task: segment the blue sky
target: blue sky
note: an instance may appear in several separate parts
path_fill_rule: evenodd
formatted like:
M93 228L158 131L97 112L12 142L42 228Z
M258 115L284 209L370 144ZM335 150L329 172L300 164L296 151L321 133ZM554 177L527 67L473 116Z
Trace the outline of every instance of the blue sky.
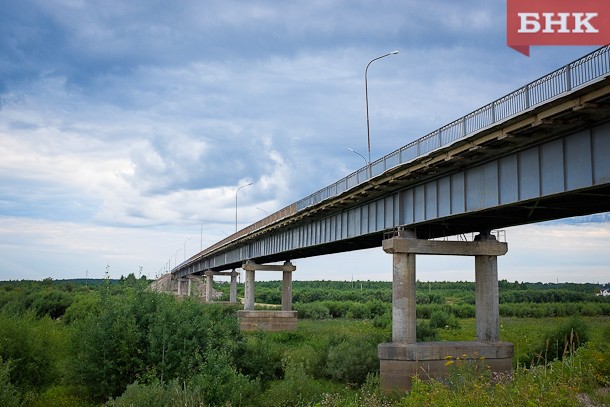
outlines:
M363 70L371 59L396 49L401 53L375 62L369 69L369 101L373 160L587 53L596 47L533 47L529 59L506 46L505 2L484 0L444 1L191 1L157 2L150 1L6 0L0 12L0 279L103 277L107 265L112 278L141 270L152 279L165 268L235 231L235 191L241 184L255 183L239 192L238 222L241 228L347 175L363 165L362 158L348 150L348 146L366 156L367 147ZM610 225L601 218L582 218L570 221L507 229L509 253L500 260L500 278L523 281L610 281ZM295 261L295 279L391 279L391 258L379 249ZM435 258L418 260L420 280L473 280L470 259ZM280 276L260 274L268 280Z

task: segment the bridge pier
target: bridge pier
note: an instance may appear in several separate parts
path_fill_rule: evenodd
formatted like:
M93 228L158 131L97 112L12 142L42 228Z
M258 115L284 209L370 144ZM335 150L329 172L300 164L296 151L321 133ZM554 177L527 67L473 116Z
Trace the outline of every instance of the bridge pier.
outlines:
M283 265L262 265L249 260L241 266L246 272L245 289L244 310L238 312L238 318L241 331L249 331L258 330L273 331L296 330L297 312L292 310L292 272L297 269L290 261L286 261ZM257 311L254 309L255 299L255 270L276 271L282 271L283 275L282 290L282 311Z
M180 277L177 281L177 294L179 297L183 295L182 292L182 283L185 281L181 278Z
M213 302L213 276L219 275L220 276L231 276L230 289L230 296L229 303L237 303L237 279L238 273L234 269L230 272L225 272L215 271L209 270L204 272L206 279L206 291L205 302Z
M499 305L497 263L497 256L504 255L507 251L507 244L499 242L488 232L482 232L471 242L417 240L414 232L399 229L399 235L383 241L383 250L393 255L392 339L392 343L379 344L379 349L381 388L386 391L398 390L405 391L410 389L412 377L417 376L423 379L444 377L447 373L447 358L460 359L469 359L475 363L481 363L480 359L484 358L485 365L495 372L511 372L512 368L513 344L499 341ZM476 314L476 341L462 342L416 342L416 254L475 256Z
M193 281L195 278L196 282L195 286L197 287L200 283L201 277L196 276L192 275L186 276L187 280L187 291L186 295L189 297L193 296Z

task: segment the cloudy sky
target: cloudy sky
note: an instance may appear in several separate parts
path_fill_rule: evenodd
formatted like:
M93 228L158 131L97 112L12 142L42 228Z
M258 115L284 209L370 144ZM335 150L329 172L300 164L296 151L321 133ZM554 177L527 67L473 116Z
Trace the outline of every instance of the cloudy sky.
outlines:
M373 63L368 73L372 155L373 160L591 51L596 47L533 47L529 59L507 47L505 1L474 0L384 1L333 0L287 1L180 0L167 2L144 0L5 0L0 11L0 279L101 278L107 269L113 278L141 271L151 278L235 231L235 200L237 187L253 182L238 193L238 221L241 228L363 167L364 160L348 149L367 155L364 70L369 60L396 49L401 53ZM610 225L597 219L585 218L507 229L508 254L500 260L500 278L523 281L610 281ZM391 279L391 257L378 249L296 261L295 279ZM420 280L473 280L472 259L417 259Z

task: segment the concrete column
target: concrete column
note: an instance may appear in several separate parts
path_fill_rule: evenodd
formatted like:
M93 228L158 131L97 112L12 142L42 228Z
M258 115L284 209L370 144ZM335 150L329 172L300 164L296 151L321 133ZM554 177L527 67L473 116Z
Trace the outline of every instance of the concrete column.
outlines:
M213 300L213 273L209 272L205 272L206 280L206 302L212 302Z
M182 295L182 279L179 278L177 281L177 295L180 296Z
M249 311L254 310L255 296L255 270L246 270L245 291L244 306L244 310Z
M237 278L239 274L239 273L234 270L236 269L233 269L230 276L231 276L230 289L230 300L228 300L232 303L236 303L237 301Z
M392 298L392 341L410 344L416 342L416 327L417 323L416 316L416 255L404 253L393 253L393 275Z
M494 342L499 341L499 302L498 275L497 256L489 255L477 255L475 258L475 307L476 329L476 339L483 342ZM474 240L483 241L496 241L495 237L487 233L482 233Z
M188 281L188 294L186 294L190 297L192 294L192 278L189 278Z
M288 271L284 270L283 273L282 299L282 311L292 311L292 271Z
M477 340L484 342L492 342L499 341L499 300L498 283L497 256L475 256L475 304L476 334Z

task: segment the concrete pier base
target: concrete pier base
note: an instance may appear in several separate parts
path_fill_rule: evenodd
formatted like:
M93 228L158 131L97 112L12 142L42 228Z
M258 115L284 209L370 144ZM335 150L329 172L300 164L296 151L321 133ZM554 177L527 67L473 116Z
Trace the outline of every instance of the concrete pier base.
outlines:
M394 342L381 344L378 348L378 354L380 361L380 377L382 390L389 392L395 390L401 392L411 390L413 376L425 380L433 379L440 380L447 376L448 369L459 359L463 363L477 363L483 368L496 373L512 374L512 359L514 352L513 344L506 342L487 342L470 341L466 342L424 342L408 344Z
M283 331L294 331L297 327L297 311L267 311L241 310L237 312L239 324L242 331L254 331L259 330L272 332Z
M413 377L441 379L447 375L448 369L457 359L466 359L470 363L480 363L482 368L488 368L493 372L512 372L512 358L514 351L512 343L499 342L499 304L497 258L507 252L507 244L499 242L487 231L481 231L473 241L435 241L417 238L415 231L399 229L398 235L383 241L383 250L393 255L392 335L392 343L379 344L378 353L380 361L380 376L382 389L386 391L398 390L403 391L411 389ZM471 256L475 258L476 341L468 342L448 342L416 343L416 255L440 255Z

